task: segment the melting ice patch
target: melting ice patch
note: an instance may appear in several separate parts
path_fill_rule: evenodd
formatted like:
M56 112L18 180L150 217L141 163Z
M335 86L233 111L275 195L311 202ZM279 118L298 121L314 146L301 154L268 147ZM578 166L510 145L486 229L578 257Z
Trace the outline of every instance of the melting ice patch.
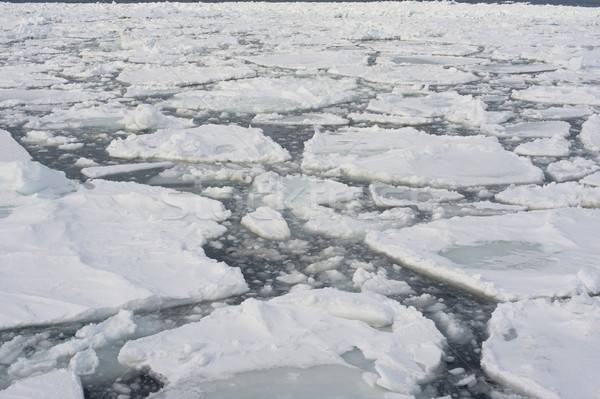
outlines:
M261 129L255 128L245 128L235 125L216 125L211 124L187 129L164 129L151 134L141 135L133 134L124 139L114 139L107 148L108 153L113 157L126 158L151 158L192 162L228 162L251 163L265 163L270 164L282 162L290 159L289 153L268 137L264 135Z
M598 210L575 208L563 208L557 210L524 212L498 216L453 218L402 229L368 233L365 242L372 248L404 263L408 266L433 277L497 300L504 301L544 296L568 296L584 291L595 293L600 292L600 252L594 242L588 238L599 234L600 214Z
M218 309L202 320L166 332L158 337L152 336L127 343L118 355L121 364L138 368L149 367L154 374L165 380L169 387L194 380L201 387L209 381L228 379L241 373L281 367L309 368L322 365L337 365L355 368L344 360L343 355L358 348L366 359L374 361L374 372L363 370L363 377L371 384L399 393L414 394L419 392L418 384L428 379L440 364L444 339L433 323L413 308L408 308L377 294L340 292L333 288L289 294L264 302L253 299L246 300L241 305ZM154 344L160 338L161 345ZM390 331L381 331L384 326Z
M482 367L490 377L529 397L552 398L588 398L597 397L600 393L600 384L597 378L598 372L597 360L600 355L600 300L583 294L566 300L539 299L500 304L494 312L488 324L489 337L482 345Z
M370 181L377 180L389 183L413 185L429 185L441 188L455 188L476 185L486 185L540 182L543 178L542 171L526 160L504 150L496 139L480 136L463 137L430 135L411 128L395 129L374 128L348 128L333 132L322 133L317 131L312 139L305 143L304 157L301 168L306 172L319 172L331 175L343 175L353 179Z

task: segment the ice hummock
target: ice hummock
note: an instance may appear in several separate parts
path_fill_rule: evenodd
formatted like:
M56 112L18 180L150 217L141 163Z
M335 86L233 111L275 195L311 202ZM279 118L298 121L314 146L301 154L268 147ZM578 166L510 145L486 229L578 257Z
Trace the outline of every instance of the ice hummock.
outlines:
M187 129L163 129L151 134L140 135L132 134L124 139L114 139L106 149L111 156L121 158L148 158L194 162L208 162L265 163L270 164L282 162L290 159L289 153L270 138L264 135L261 129L255 128L245 128L235 125L219 125L210 124Z
M240 373L283 367L310 368L323 365L335 365L356 368L346 362L343 355L354 350L360 351L365 358L373 362L374 370L363 369L363 376L370 384L404 394L419 393L419 383L428 379L440 364L445 340L433 323L413 308L403 306L378 294L341 292L331 288L311 291L302 291L263 301L248 299L240 305L218 309L204 319L160 334L161 345L155 345L157 337L152 336L128 342L119 353L120 364L136 368L149 367L153 374L165 380L167 387L193 381L200 388L209 381L237 378Z
M528 397L559 398L588 398L597 397L600 392L600 383L597 378L598 372L597 360L600 355L600 300L596 297L590 298L586 293L569 299L539 299L500 304L493 313L488 325L489 338L482 345L482 367L489 376Z
M600 252L594 240L588 239L599 234L600 214L599 209L562 208L557 210L523 212L487 217L465 217L442 220L397 230L393 229L382 232L369 232L365 240L368 246L393 258L420 272L493 299L503 301L540 297L570 296L583 292L600 293Z
M353 179L419 186L429 185L438 188L456 188L477 185L491 185L517 183L537 183L543 180L542 171L531 164L529 160L517 156L505 150L495 138L480 136L459 137L430 135L411 128L387 129L373 128L347 128L332 132L324 132L316 131L314 137L305 144L304 157L301 168L305 172L318 172L329 175L342 175Z

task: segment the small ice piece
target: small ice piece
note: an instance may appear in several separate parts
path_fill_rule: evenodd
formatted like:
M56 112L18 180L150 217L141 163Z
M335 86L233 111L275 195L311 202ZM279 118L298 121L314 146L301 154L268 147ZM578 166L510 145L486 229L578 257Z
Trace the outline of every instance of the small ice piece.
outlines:
M304 272L307 274L312 275L327 271L336 269L342 265L345 257L337 255L339 256L334 256L311 264L304 269Z
M443 218L449 218L457 216L490 216L516 212L526 210L527 208L523 206L511 205L488 201L479 201L477 202L441 203L422 203L417 206L421 212L428 212L432 214L432 220L435 220Z
M368 55L364 50L359 51L355 50L326 50L307 52L309 51L299 51L294 48L295 52L286 54L269 52L265 55L244 57L244 59L255 64L270 67L288 68L298 70L319 70L328 69L338 65L367 65Z
M69 369L73 370L77 375L90 375L95 373L97 368L100 363L97 355L94 349L89 348L77 353L73 356L69 362Z
M374 183L369 186L369 191L374 202L377 206L384 207L394 207L417 206L426 203L434 203L458 201L464 199L464 196L455 191L440 189L436 189L428 187L420 188L407 187L386 185L387 184Z
M299 115L283 115L276 113L272 113L268 114L259 114L254 117L252 121L253 124L274 125L292 126L299 125L316 125L321 126L342 125L346 125L349 123L347 119L337 115L329 113L307 113Z
M520 64L504 63L500 64L498 63L494 64L490 63L485 65L475 66L471 69L480 72L485 72L497 74L530 74L542 72L554 71L558 69L558 66L554 65L538 63Z
M596 114L589 117L586 122L583 123L581 131L579 138L582 142L587 150L598 152L600 149L600 114Z
M584 106L572 106L567 105L560 107L551 107L544 109L525 109L521 114L525 117L533 119L549 120L550 119L568 119L585 117L590 115L594 112L590 107Z
M386 269L381 268L375 273L371 272L359 267L355 272L352 279L355 287L360 289L363 292L373 292L388 296L406 295L414 293L410 286L404 281L392 280L388 279Z
M256 71L246 66L241 65L234 67L230 66L210 67L202 67L195 65L187 64L182 64L174 66L151 66L145 65L127 64L126 68L117 76L117 80L135 85L150 86L187 86L210 83L232 79L238 79L255 77L257 75Z
M556 182L563 182L571 180L577 180L597 171L600 169L600 165L592 160L579 157L575 157L567 160L562 160L549 164L547 168L547 172Z
M22 142L27 143L39 144L43 145L52 146L61 146L67 144L72 144L77 142L77 138L62 136L57 136L47 131L41 131L35 130L27 132L25 136L21 140Z
M81 173L85 176L91 178L98 178L117 174L134 172L153 169L168 168L174 166L174 163L166 161L167 162L152 162L129 164L124 164L101 166L93 166L82 168Z
M480 136L461 137L457 136L437 136L424 133L411 128L391 129L373 128L344 128L335 132L316 132L312 139L306 142L302 164L302 170L306 172L321 172L330 175L343 175L352 179L418 186L428 185L437 188L456 188L477 185L489 185L517 183L535 183L543 181L543 173L529 161L505 150L495 138Z
M234 188L229 186L222 187L207 187L200 193L204 196L215 199L219 200L220 199L225 199L232 198L234 194Z
M416 126L430 123L432 122L432 118L409 116L401 116L376 113L350 113L347 117L351 120L358 123L367 122L387 125L385 124L404 126Z
M540 122L524 122L506 126L501 126L497 125L491 126L486 126L484 129L485 132L499 137L506 137L511 138L515 137L520 138L548 138L559 137L564 138L569 135L570 125L568 122L562 121L542 121Z
M481 364L487 374L500 383L507 386L528 397L553 398L589 398L596 397L600 391L600 383L597 377L599 371L597 361L600 350L600 300L596 297L591 298L585 294L568 299L539 299L500 304L493 313L488 323L489 338L483 343Z
M419 382L428 378L441 363L443 353L441 346L445 340L432 321L428 320L413 308L407 308L394 301L373 293L351 293L330 289L298 291L266 301L248 299L239 305L217 309L201 320L160 334L161 345L156 345L157 336L150 336L126 343L119 353L119 362L127 367L142 368L148 367L171 387L192 379L200 382L229 379L240 373L284 367L299 367L305 369L321 365L336 365L350 367L341 355L354 350L360 351L366 359L373 361L376 374L376 384L394 392L409 394L419 394ZM390 327L382 332L379 327Z
M484 296L500 301L507 301L544 296L557 297L573 295L583 290L594 294L600 292L600 283L594 283L595 279L600 280L600 252L594 240L588 238L600 235L600 209L561 208L556 210L523 212L487 217L464 217L441 220L402 229L368 233L364 242L372 249L385 254L413 269Z
M79 157L74 164L74 166L83 168L95 166L98 166L98 163L91 159L84 157Z
M252 232L263 238L271 240L285 240L291 237L290 231L285 220L279 212L271 208L262 206L258 208L254 211L242 217L241 222L242 225Z
M477 379L475 374L471 374L461 379L457 382L454 384L457 386L467 386L475 382L476 380Z
M248 166L235 164L206 164L199 166L195 164L179 164L169 169L163 171L149 180L148 184L158 185L174 183L191 183L201 185L205 183L223 182L244 183L248 184L252 182L254 177L259 175L265 173L263 165L252 165Z
M600 208L600 187L593 187L575 182L558 183L553 182L544 186L530 185L511 187L497 194L494 198L498 201L509 204L526 206L529 209L547 209L563 207L577 207Z
M44 398L79 399L84 399L84 394L80 379L73 371L62 369L16 381L8 388L0 392L0 399L21 399Z
M125 139L114 139L107 148L108 153L113 157L126 158L151 158L195 162L215 162L262 163L270 164L282 162L290 159L290 154L269 137L265 136L262 130L257 128L245 128L235 125L217 125L210 124L187 129L164 129L151 134L140 135L132 134Z
M600 187L600 172L596 172L583 178L580 182L581 183L591 186L596 187Z
M179 93L160 105L166 107L190 110L200 110L223 111L241 113L281 113L320 108L342 102L350 101L358 98L362 95L355 79L335 79L323 76L315 77L285 77L273 78L263 77L218 83L214 89L208 90L195 90Z
M600 106L600 87L589 85L574 86L576 85L561 85L559 86L533 86L523 90L514 90L511 95L512 99L534 102L557 104L588 105L593 106Z
M555 136L550 138L542 138L536 139L530 142L520 144L515 148L514 152L519 155L532 156L564 157L568 156L570 153L570 142L564 138L559 136Z
M307 276L295 270L290 273L284 274L281 275L276 277L276 280L286 284L293 285L303 283L307 281Z
M9 107L21 104L32 105L63 105L66 103L73 103L84 102L94 100L104 100L111 97L111 92L99 93L95 93L82 90L80 87L72 87L70 90L65 88L64 90L54 89L0 89L0 108Z

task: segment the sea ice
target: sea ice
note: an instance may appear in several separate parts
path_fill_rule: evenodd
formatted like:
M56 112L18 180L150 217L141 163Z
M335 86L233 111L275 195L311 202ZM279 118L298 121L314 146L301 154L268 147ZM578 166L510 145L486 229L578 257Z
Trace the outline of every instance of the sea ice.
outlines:
M413 308L408 308L377 294L344 292L333 289L294 292L265 302L249 298L240 305L217 309L210 315L196 323L189 324L160 334L161 345L156 345L157 337L152 336L128 342L121 350L118 360L124 365L139 368L148 367L170 387L194 379L201 387L203 382L231 378L240 373L282 367L296 367L307 368L323 365L349 366L342 356L352 350L360 350L365 358L374 362L374 383L391 391L409 394L419 393L419 382L425 381L441 363L443 337L433 324ZM377 328L387 327L386 332Z
M202 165L192 164L177 164L177 165L160 173L159 175L153 177L149 180L149 184L156 184L191 183L201 185L205 183L222 182L245 183L252 183L255 176L265 173L263 165L250 165L250 166L234 164L206 164Z
M378 83L397 84L408 84L415 83L445 85L463 84L477 81L479 78L473 74L468 72L464 72L452 67L448 68L440 65L429 65L425 66L417 65L400 65L390 63L386 64L378 64L373 66L357 65L339 65L328 70L329 73L337 75L362 78L362 79Z
M600 187L600 172L596 172L596 173L591 174L583 178L580 182L587 185L596 187Z
M38 375L17 381L8 388L0 392L0 399L22 399L45 398L78 399L84 399L84 393L79 377L72 371L61 369L44 374Z
M246 66L241 65L234 67L230 66L210 67L202 67L195 65L159 66L153 66L130 64L118 75L117 80L135 85L148 86L188 86L204 84L233 79L251 78L257 75L256 71Z
M530 185L511 187L495 195L495 200L505 203L525 206L529 209L547 209L563 207L577 207L600 208L600 188L572 182L560 183L553 182L544 186Z
M559 136L555 136L550 138L542 138L536 139L530 142L520 144L515 148L514 152L519 155L532 156L564 157L568 156L570 153L570 142L567 140Z
M528 397L551 398L588 398L597 397L600 393L600 383L597 378L598 372L597 360L600 355L600 302L598 298L583 294L569 299L539 299L500 304L493 313L488 325L488 338L482 345L482 367L489 376Z
M564 138L569 135L570 123L563 121L543 121L539 122L524 122L506 126L494 125L484 127L484 132L500 137L515 138L546 138L559 137Z
M149 158L173 160L192 162L208 162L265 163L269 164L282 162L290 159L290 154L270 138L264 135L261 129L255 128L245 128L235 125L217 125L209 124L194 128L184 129L164 129L151 134L140 135L132 134L124 139L114 139L107 148L108 153L113 157L126 158Z
M442 189L435 189L427 187L419 188L385 185L387 184L374 183L369 186L369 191L374 202L377 206L384 207L395 207L416 206L423 205L423 203L431 203L450 202L462 200L464 196L458 192Z
M175 165L171 162L165 161L167 162L147 162L128 164L124 164L101 166L93 166L82 168L81 173L85 176L91 178L98 178L123 173L129 173L139 171L154 169L167 168Z
M596 114L589 117L586 122L582 125L582 129L579 137L580 139L588 150L597 152L600 151L600 114Z
M241 222L242 225L252 232L263 238L271 240L284 240L290 238L290 231L286 222L280 212L268 207L259 207L254 211L242 217Z
M563 182L571 180L578 180L600 169L600 165L592 160L579 157L572 158L555 162L548 165L547 170L548 175L558 182Z
M440 188L455 188L476 185L486 185L540 182L543 177L542 172L529 161L504 150L495 138L476 136L463 137L430 135L411 128L393 129L374 128L348 128L333 132L322 133L317 131L312 139L305 143L304 157L301 169L306 172L320 172L330 175L343 175L353 179L370 181L377 180L388 183L414 185L429 185Z
M555 104L587 105L596 106L600 106L600 87L587 85L585 86L535 86L519 91L513 91L511 97L517 100Z
M280 53L270 53L265 55L245 57L246 60L259 65L270 67L288 68L299 70L310 70L329 69L336 66L349 65L367 65L368 55L365 51L349 50L324 50L320 51L306 52L307 51L288 53L290 54Z
M387 278L387 272L383 269L379 269L376 273L368 271L359 267L355 272L352 279L355 287L360 289L363 292L373 292L388 296L406 295L415 293L405 281L391 280Z
M340 116L329 113L307 113L299 115L283 115L275 113L271 113L269 114L258 114L253 118L252 122L256 124L293 126L298 125L316 125L320 126L339 125L348 125L348 120Z
M593 112L591 108L586 106L572 106L566 105L561 107L551 107L544 109L525 109L521 114L525 117L533 119L540 119L544 120L553 119L566 119L586 117L592 114Z
M549 211L536 211L513 213L499 216L454 218L406 228L381 232L369 232L365 240L368 246L393 258L416 270L479 294L501 301L511 301L524 298L564 296L574 295L583 291L600 293L600 252L594 241L588 238L600 233L600 212L596 209L562 208Z

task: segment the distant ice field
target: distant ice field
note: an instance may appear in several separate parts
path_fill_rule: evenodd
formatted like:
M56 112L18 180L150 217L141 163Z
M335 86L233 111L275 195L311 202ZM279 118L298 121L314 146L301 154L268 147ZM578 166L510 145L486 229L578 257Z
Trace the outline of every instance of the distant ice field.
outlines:
M600 4L556 0L556 4L441 2L235 2L0 3L0 397L138 398L451 398L588 397L600 395L597 334L600 273Z

